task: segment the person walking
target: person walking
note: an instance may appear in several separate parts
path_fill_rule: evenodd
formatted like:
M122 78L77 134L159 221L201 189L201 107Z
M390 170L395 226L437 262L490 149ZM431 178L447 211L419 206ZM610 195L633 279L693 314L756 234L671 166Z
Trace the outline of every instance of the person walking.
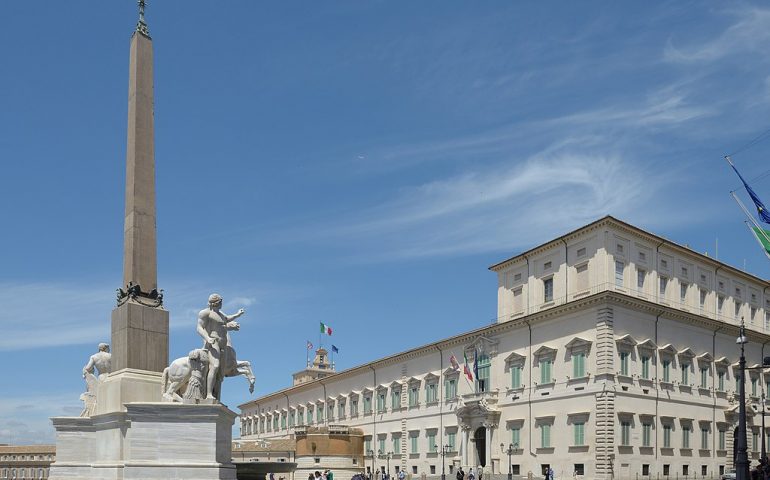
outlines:
M470 467L467 476L468 480L475 480L475 476L473 467Z
M406 475L403 469L399 469L398 474L397 473L398 480L405 480L406 476Z
M456 480L464 480L465 476L465 472L463 470L460 466L456 474ZM401 480L403 479L398 479Z

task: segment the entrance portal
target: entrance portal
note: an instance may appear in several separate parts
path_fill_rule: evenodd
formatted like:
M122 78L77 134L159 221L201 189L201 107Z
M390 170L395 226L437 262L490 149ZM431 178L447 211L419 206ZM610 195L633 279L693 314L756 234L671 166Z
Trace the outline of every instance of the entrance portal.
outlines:
M474 435L474 442L476 449L478 460L478 465L486 468L486 431L484 427L480 427L475 430Z

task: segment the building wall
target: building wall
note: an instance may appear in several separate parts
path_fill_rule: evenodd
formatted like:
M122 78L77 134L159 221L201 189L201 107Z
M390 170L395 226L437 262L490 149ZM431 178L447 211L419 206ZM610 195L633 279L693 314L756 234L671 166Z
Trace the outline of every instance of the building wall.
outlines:
M322 424L344 424L364 430L366 465L384 466L391 451L391 464L418 474L440 474L444 464L450 474L459 464L466 468L484 463L487 473L508 473L508 455L500 447L517 444L509 453L514 474L539 473L549 464L559 477L581 470L587 478L635 478L644 475L716 476L732 464L732 432L737 420L735 365L738 359L736 316L755 314L747 322L750 343L745 347L749 364L760 363L770 338L763 318L767 283L612 219L606 219L492 267L498 278L498 323L345 371L317 382L284 390L242 405L242 437L267 438L289 435L293 428L261 429L261 420L299 408L333 405L333 416L325 413ZM450 355L462 362L464 353L473 361L474 353L490 359L490 384L485 392L450 367ZM768 379L758 370L747 381L747 392L752 393L751 378L756 378L757 395L748 398L757 409ZM751 433L760 436L759 417L750 410L749 450L760 450ZM364 413L364 398L370 397L374 411L378 392L386 393L385 410ZM444 383L455 378L458 396L448 399ZM408 389L418 387L419 404L410 405ZM429 384L438 386L437 401L427 402ZM512 370L521 366L520 384L514 387ZM401 391L396 409L391 406L392 391ZM642 357L649 357L648 375L643 375ZM352 399L358 399L358 415L351 414ZM345 413L340 417L336 402L345 402ZM720 391L718 377L724 371L724 388ZM660 291L660 277L667 278L665 291ZM442 456L442 446L453 442L453 446ZM701 386L701 368L705 368L706 382ZM584 371L575 370L583 357ZM638 284L638 272L643 271L643 283ZM717 303L723 297L721 313Z
M23 446L13 445L0 445L0 479L35 479L48 478L50 464L55 460L55 447L51 445L27 445Z

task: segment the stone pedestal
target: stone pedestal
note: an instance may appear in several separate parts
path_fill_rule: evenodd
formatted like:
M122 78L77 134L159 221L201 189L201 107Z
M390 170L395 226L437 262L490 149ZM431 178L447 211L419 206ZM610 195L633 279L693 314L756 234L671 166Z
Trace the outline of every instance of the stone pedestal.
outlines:
M113 310L111 319L112 365L113 371L127 369L143 370L160 373L168 364L168 349L169 313L161 308L142 305L130 300Z
M125 411L94 415L89 418L57 417L52 419L57 435L57 458L50 471L50 479L115 480L165 480L169 479L202 480L236 480L236 470L231 461L232 427L236 414L223 405L200 405L169 403L143 403L125 403Z

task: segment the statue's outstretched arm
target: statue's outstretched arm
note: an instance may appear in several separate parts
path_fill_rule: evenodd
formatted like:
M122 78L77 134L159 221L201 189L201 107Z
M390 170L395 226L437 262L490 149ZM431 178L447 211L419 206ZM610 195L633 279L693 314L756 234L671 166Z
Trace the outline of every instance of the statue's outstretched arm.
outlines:
M234 314L227 316L227 318L228 322L232 321L236 319L245 314L245 309L241 308Z

